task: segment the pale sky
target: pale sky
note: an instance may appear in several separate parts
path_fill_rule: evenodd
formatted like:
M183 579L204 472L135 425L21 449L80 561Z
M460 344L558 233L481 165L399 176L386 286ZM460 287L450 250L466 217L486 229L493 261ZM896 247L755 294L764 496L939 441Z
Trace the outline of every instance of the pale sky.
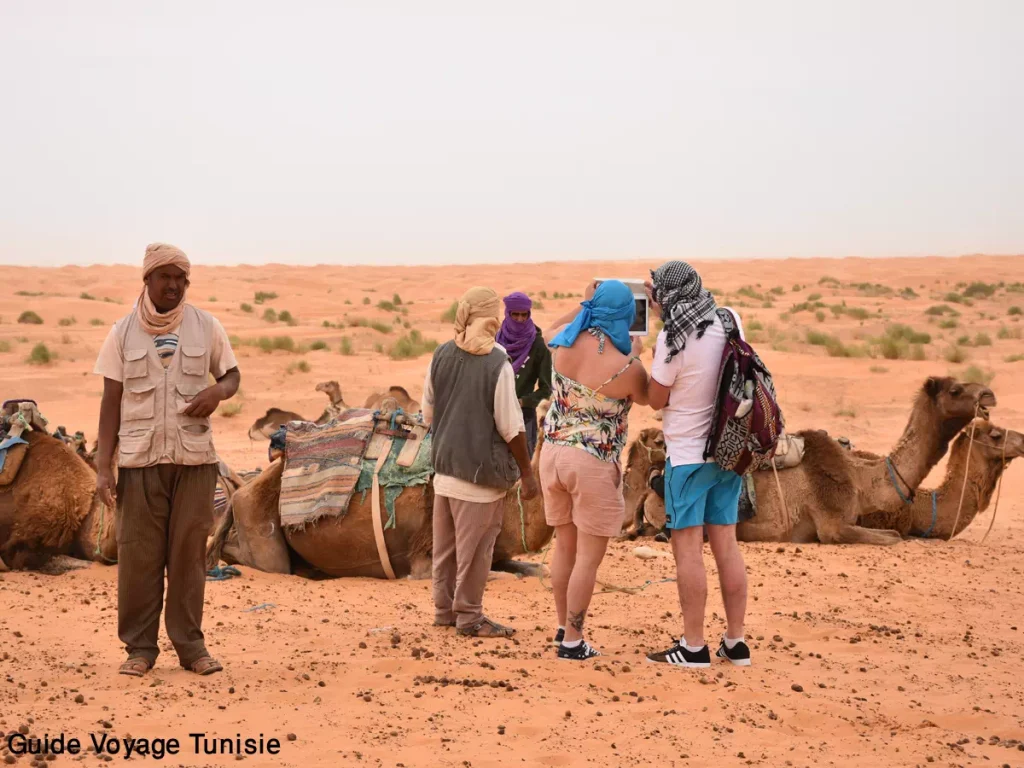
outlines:
M1009 0L663 2L434 0L335 2L77 0L0 0L0 264L138 263L148 242L174 242L199 263L445 263L567 259L945 255L1024 252L1024 2Z

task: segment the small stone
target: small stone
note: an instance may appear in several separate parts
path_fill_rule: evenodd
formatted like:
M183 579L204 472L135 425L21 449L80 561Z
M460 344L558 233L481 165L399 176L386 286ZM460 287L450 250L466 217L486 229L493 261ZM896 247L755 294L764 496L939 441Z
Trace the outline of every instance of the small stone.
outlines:
M803 687L799 684L795 683L790 686L793 691L799 693L804 691Z
M77 694L74 700L76 704L77 703L80 704L84 703L85 699L83 695L81 694Z
M297 737L296 734L292 733L288 733L286 737L287 741L296 741Z

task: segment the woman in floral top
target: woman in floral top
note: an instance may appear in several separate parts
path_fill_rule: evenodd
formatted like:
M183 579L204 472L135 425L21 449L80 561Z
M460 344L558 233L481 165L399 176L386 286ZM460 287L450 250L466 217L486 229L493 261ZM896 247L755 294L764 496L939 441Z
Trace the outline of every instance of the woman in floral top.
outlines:
M547 522L556 529L551 575L559 626L556 635L559 659L586 660L600 654L583 640L583 628L598 569L606 550L608 539L620 533L624 514L620 459L627 437L629 413L632 403L647 404L649 376L637 357L643 349L640 340L628 336L635 316L635 301L631 290L618 280L589 285L582 306L556 323L553 341L553 401L545 419L545 440L540 470Z

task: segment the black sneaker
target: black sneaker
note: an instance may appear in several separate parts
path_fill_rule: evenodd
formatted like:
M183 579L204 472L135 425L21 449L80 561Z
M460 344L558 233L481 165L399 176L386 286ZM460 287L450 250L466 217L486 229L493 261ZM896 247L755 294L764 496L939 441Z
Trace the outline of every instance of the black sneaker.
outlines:
M559 647L564 639L565 633L564 629L561 628L557 630L552 644Z
M723 639L716 653L717 657L730 661L733 665L740 666L751 666L750 650L744 641L740 641L731 649L728 648Z
M695 652L688 651L683 644L678 644L665 651L647 654L648 663L666 663L672 665L686 667L706 668L710 667L710 653L707 644Z
M558 658L564 660L574 660L583 661L602 655L599 651L589 646L585 639L577 646L573 648L568 648L560 643L558 653Z

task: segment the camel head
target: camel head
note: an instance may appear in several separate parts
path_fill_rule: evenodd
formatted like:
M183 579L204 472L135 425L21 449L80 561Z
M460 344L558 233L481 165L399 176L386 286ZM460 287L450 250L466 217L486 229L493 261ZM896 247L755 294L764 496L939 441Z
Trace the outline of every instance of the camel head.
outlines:
M342 402L342 395L340 387L337 381L332 381L318 383L315 388L317 392L322 392L326 394L334 405Z
M627 470L639 466L641 461L645 468L644 473L652 466L664 464L666 460L666 453L664 435L661 429L655 428L648 428L641 431L636 439L629 447L626 463Z
M1008 464L1012 459L1024 456L1024 434L1017 431L1004 429L993 424L989 420L979 418L974 420L973 424L964 430L957 440L957 444L969 443L972 430L974 435L974 453L983 456L985 461L996 464L1005 459Z
M961 382L951 377L930 377L925 383L922 392L931 402L935 408L940 421L950 427L949 439L957 433L977 415L987 419L989 414L989 409L998 403L991 389L981 384Z

